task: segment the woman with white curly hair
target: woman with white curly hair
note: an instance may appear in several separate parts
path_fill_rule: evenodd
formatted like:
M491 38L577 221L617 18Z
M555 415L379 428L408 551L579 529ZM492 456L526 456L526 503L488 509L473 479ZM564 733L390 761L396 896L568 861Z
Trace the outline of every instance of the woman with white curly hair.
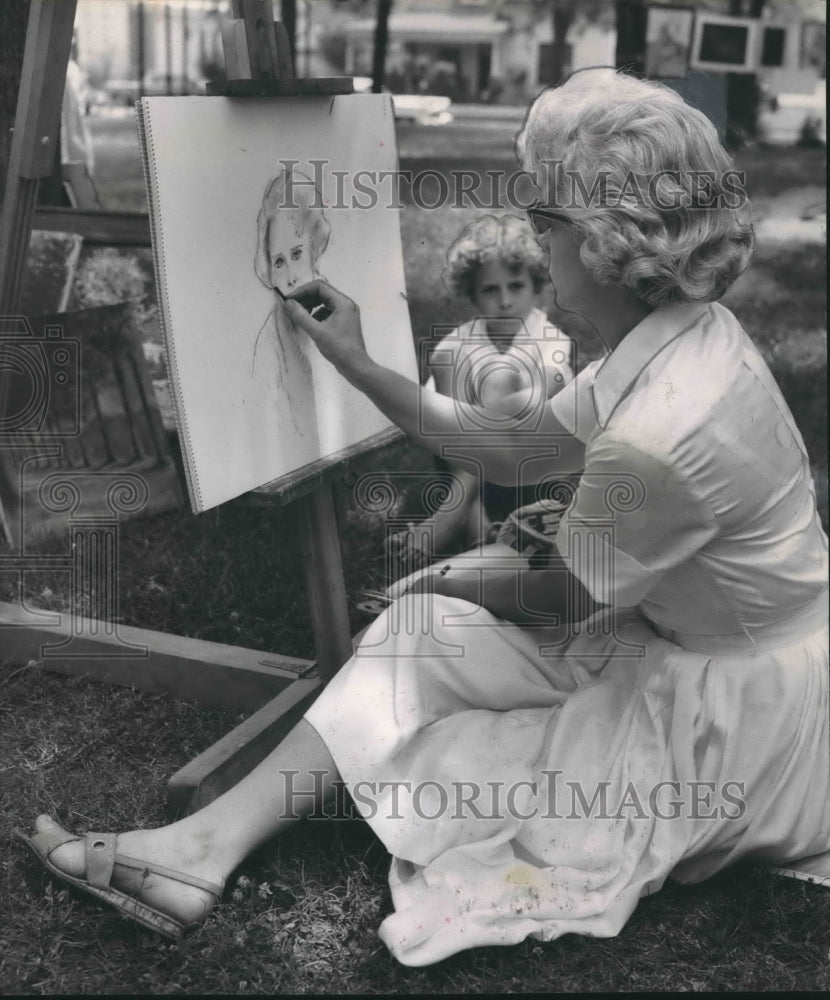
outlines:
M173 932L210 909L225 878L246 853L291 822L284 775L307 771L344 779L358 808L394 856L391 879L394 912L383 921L381 937L402 963L421 966L475 945L516 943L529 935L547 941L569 932L599 937L617 934L643 896L656 892L668 877L696 882L747 856L780 862L830 851L830 760L828 736L827 550L802 439L764 362L732 314L715 301L748 263L753 239L730 167L709 122L666 88L603 69L579 74L535 100L519 139L519 155L538 180L539 202L530 211L562 307L592 322L609 351L539 410L501 424L493 413L425 392L366 355L355 303L320 281L299 289L286 311L337 368L416 439L435 449L472 442L490 477L506 482L585 470L556 536L558 552L546 569L509 565L483 571L450 566L428 576L370 627L358 650L283 744L236 787L198 813L164 829L74 838L44 817L29 844L56 873L148 923ZM332 311L321 323L307 311L320 301Z

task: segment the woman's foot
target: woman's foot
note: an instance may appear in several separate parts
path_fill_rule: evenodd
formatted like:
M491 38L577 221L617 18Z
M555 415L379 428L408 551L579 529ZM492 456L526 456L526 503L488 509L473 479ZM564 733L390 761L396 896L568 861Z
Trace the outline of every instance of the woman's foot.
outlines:
M178 834L175 826L135 831L117 835L116 854L147 864L147 869L139 870L115 863L111 879L112 887L135 897L185 925L201 922L216 902L216 896L209 891L156 873L151 870L156 865L177 873L206 881L220 887L224 884L224 873L210 855L209 845L195 836ZM84 840L76 840L52 850L49 858L52 864L68 875L78 878L86 878L86 857ZM38 832L61 828L50 817L43 815L37 818L35 825Z

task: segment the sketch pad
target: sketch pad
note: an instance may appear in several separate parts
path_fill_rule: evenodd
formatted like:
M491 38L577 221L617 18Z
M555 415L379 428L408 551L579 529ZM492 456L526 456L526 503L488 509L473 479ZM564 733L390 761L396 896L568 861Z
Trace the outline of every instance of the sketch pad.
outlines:
M305 335L287 330L273 282L285 281L296 263L303 280L317 273L359 304L369 355L416 381L417 369L406 298L395 176L398 166L392 106L388 95L337 96L238 100L221 97L160 97L139 101L138 118L149 204L156 277L171 383L192 508L197 513L355 446L392 426L388 420L321 357ZM290 174L292 188L284 193L279 186Z

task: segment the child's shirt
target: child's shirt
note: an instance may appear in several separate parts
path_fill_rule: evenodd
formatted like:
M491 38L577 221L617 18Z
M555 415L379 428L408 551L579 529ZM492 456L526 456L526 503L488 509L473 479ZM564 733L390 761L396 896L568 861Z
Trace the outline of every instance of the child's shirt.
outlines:
M552 323L541 309L533 307L507 350L500 350L492 341L484 318L477 318L461 325L445 336L432 350L430 358L431 377L426 385L461 401L474 404L481 403L475 388L501 358L505 366L510 366L536 380L541 369L545 372L544 393L546 399L551 397L573 379L571 363L573 342L563 331Z

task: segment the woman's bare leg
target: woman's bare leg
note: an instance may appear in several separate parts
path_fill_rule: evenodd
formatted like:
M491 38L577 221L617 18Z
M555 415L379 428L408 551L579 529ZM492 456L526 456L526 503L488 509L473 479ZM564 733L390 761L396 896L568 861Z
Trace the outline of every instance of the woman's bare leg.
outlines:
M116 852L220 884L250 852L322 803L339 775L325 744L311 725L303 719L276 749L233 788L196 813L165 827L119 834ZM213 902L211 895L203 891L157 875L148 876L115 866L113 886L130 891L141 888L140 896L144 901L185 922L201 918ZM64 845L51 854L52 862L73 876L85 875L84 844L76 842ZM45 829L52 821L47 817L38 817L37 829Z

